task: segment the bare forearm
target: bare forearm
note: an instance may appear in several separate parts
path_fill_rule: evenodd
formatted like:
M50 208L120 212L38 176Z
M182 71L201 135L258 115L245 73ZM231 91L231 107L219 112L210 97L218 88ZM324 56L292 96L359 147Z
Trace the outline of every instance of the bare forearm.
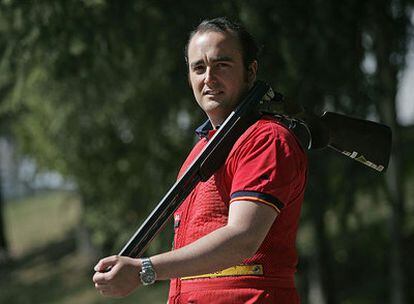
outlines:
M195 275L213 272L219 270L236 265L252 254L251 245L243 239L243 235L231 226L225 226L182 248L151 257L151 259L159 279L165 279Z
M227 225L215 231L180 249L151 257L152 262L159 279L165 279L189 276L208 273L236 265L256 252L269 230L276 217L276 212L269 212L271 207L247 201L238 201L230 204L229 217ZM121 256L112 256L100 260L95 267L94 282L97 289L103 294L109 296L124 296L130 293L139 285L138 274L142 266L140 260ZM108 267L112 267L109 272L104 272Z

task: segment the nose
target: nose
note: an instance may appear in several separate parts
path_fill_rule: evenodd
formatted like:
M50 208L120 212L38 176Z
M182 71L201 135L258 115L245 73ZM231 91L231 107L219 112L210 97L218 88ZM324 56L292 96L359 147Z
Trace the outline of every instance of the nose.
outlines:
M210 84L214 84L216 81L216 76L214 71L211 67L207 67L205 74L204 83L208 85Z

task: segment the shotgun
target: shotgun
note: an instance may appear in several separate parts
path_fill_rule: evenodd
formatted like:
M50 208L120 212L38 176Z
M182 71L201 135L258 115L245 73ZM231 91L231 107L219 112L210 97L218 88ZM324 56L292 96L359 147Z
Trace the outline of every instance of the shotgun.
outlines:
M320 117L304 111L302 107L286 104L282 95L276 92L265 82L257 81L237 108L230 114L198 156L179 179L175 183L125 245L120 252L120 256L141 257L152 240L164 227L174 212L191 192L199 182L208 180L224 162L233 145L243 132L263 115L268 114L273 115L294 132L304 148L308 150L329 148L355 160L379 172L386 169L389 161L391 145L391 131L389 127L373 122L354 118L331 112L326 112Z

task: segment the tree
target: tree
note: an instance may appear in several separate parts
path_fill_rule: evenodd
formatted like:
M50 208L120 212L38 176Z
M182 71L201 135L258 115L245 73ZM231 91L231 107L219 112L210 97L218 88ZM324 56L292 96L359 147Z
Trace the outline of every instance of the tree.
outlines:
M1 178L0 180L0 264L5 259L7 259L8 253L8 244L6 236L5 226L4 219L3 208L4 202L2 193L1 188Z
M13 117L13 113L6 101L10 94L14 86L15 80L10 61L12 46L8 45L5 38L4 33L7 29L3 26L0 26L0 137L6 137L10 135L10 125ZM3 178L0 171L0 262L8 259L9 253L9 249L4 217L4 202L2 178ZM0 11L0 24L3 25L4 19L4 15Z
M92 233L95 243L108 253L120 247L139 219L149 212L149 203L159 198L162 190L159 186L171 183L177 166L177 152L192 142L192 137L180 136L192 123L187 111L189 97L178 92L190 92L186 89L185 76L180 81L175 75L185 75L183 62L177 63L170 58L182 57L181 48L168 37L178 37L175 32L180 30L174 26L169 33L167 25L175 20L167 13L163 4L140 5L133 1L106 1L98 3L80 2L51 3L47 2L2 3L2 9L8 30L3 32L7 47L12 48L17 81L13 87L15 94L8 101L21 114L14 120L13 133L19 138L23 151L34 156L40 166L56 169L77 182L85 210L83 221ZM151 35L148 31L148 25L158 30L159 35ZM182 31L182 46L186 40Z
M377 69L373 75L374 87L373 93L380 117L393 129L393 145L391 161L386 178L386 182L388 193L388 198L392 208L390 220L390 263L391 285L391 302L398 304L407 303L404 275L404 264L403 255L404 249L402 241L405 222L405 197L402 148L401 135L402 129L398 122L396 110L396 98L398 86L398 74L404 69L408 43L408 27L409 21L407 1L381 1L380 3L376 2L368 8L369 16L368 20L369 33L372 37L373 43L370 50L374 55L377 63ZM382 24L380 29L375 24Z

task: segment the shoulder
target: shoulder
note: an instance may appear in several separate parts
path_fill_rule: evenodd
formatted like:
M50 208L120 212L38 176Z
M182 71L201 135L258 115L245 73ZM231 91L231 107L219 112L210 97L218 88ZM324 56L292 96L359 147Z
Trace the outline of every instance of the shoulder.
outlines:
M298 140L291 130L290 130L283 124L278 120L272 116L264 116L256 122L245 131L235 143L234 148L242 146L251 145L259 145L267 143L273 143L277 146L288 146L296 150L302 150Z

